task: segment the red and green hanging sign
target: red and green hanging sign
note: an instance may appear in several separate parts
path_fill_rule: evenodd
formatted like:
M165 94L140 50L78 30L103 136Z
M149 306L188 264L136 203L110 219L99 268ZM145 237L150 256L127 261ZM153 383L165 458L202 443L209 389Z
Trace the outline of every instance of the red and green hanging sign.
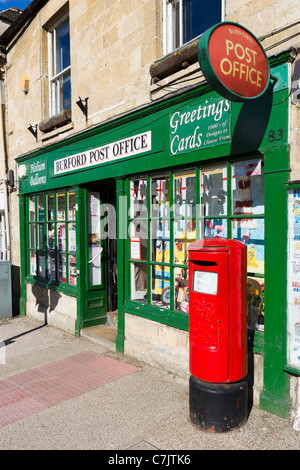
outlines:
M241 25L231 22L224 22L216 25L209 29L201 36L198 47L198 57L200 65L204 75L213 88L222 96L232 101L246 101L254 99L262 95L266 90L269 84L270 76L270 68L268 59L262 46L255 36L248 30Z

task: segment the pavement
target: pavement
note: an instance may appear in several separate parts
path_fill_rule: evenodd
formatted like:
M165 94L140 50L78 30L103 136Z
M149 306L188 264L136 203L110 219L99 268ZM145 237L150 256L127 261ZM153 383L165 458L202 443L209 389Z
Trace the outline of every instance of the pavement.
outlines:
M85 337L76 338L70 334L27 317L16 317L0 321L0 378L0 450L103 450L110 451L113 459L118 459L124 450L133 455L139 451L149 451L151 455L161 455L170 451L185 453L207 450L300 450L300 432L293 429L293 423L252 406L247 422L242 427L220 434L200 430L192 425L189 418L189 380L115 352L110 344ZM173 464L156 460L154 464Z

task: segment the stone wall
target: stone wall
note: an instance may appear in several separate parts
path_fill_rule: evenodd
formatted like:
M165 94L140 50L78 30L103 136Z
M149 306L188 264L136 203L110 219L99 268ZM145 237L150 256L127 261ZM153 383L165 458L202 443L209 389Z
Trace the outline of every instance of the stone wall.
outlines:
M75 330L75 323L77 316L77 302L76 298L53 290L47 289L36 284L27 284L26 295L27 293L26 310L27 316L34 318L40 321L71 333L74 334Z

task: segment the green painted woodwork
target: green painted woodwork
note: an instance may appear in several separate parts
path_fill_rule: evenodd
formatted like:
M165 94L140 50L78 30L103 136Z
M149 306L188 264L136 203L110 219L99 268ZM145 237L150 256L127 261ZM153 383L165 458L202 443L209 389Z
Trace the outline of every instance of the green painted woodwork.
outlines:
M83 193L83 209L81 212L81 223L83 238L83 250L82 257L83 261L81 274L84 280L83 291L83 302L82 323L82 327L95 326L93 325L105 324L107 320L107 275L106 262L107 240L102 240L101 242L103 250L101 257L101 284L93 286L90 285L89 280L89 267L88 263L89 259L88 246L88 241L89 237L88 232L88 191L85 189ZM101 191L98 191L100 196L99 203L101 206L102 202L102 198Z
M267 92L256 100L244 103L231 103L231 134L224 144L207 146L199 150L173 155L170 151L170 118L176 111L182 113L216 99L217 95L209 85L205 84L142 108L54 144L18 158L17 163L26 165L28 170L26 178L19 181L20 205L21 254L26 253L25 242L25 228L24 196L41 191L75 187L77 208L76 215L76 236L78 284L72 295L77 295L77 311L76 332L78 336L82 327L93 322L93 307L99 307L102 301L96 290L87 290L87 235L86 230L87 184L112 178L116 179L118 238L117 242L118 258L118 332L116 340L117 352L124 352L125 325L124 320L124 304L127 312L188 331L188 316L171 310L167 312L150 305L138 305L129 299L128 293L129 273L129 249L126 240L126 218L128 203L123 196L129 191L128 178L134 175L149 175L156 172L199 167L202 161L205 165L226 162L264 156L265 164L265 333L256 332L253 339L253 349L264 354L264 388L261 398L261 407L286 418L290 406L289 393L289 378L284 370L286 361L286 292L287 238L287 197L285 183L289 178L288 118L289 111L288 52L273 57L271 62L272 76ZM127 157L112 163L102 163L93 167L54 177L53 169L55 160L91 149L148 131L152 132L152 150L139 156ZM35 176L39 167L32 167L33 174L29 175L29 166L46 160L48 164L39 171L45 171L41 186L37 184L30 186L29 176ZM25 307L26 290L25 263L21 262L21 302ZM199 186L199 173L196 169L197 187ZM148 283L152 279L148 272ZM190 127L189 136L194 131Z
M267 262L265 268L265 320L264 343L264 387L260 399L260 407L287 419L291 403L289 396L289 377L284 371L286 363L286 326L287 316L286 312L287 296L286 280L287 276L287 194L285 183L289 178L289 146L281 146L276 149L274 148L265 154L265 254Z
M80 337L80 331L83 327L84 307L85 278L84 274L86 269L85 248L85 242L84 235L82 230L77 230L76 237L77 271L78 269L79 275L77 281L77 318L75 324L75 335ZM76 217L76 227L80 227L82 223L82 218L84 217L86 204L85 197L85 190L79 187L75 187L75 203L77 204Z
M125 328L125 315L124 308L125 290L124 288L126 280L126 275L125 266L129 264L125 262L125 250L126 228L126 217L127 211L124 188L124 182L121 178L116 181L117 205L117 231L118 235L117 244L117 251L118 255L117 257L118 279L118 331L116 339L116 348L117 352L122 353L124 352Z

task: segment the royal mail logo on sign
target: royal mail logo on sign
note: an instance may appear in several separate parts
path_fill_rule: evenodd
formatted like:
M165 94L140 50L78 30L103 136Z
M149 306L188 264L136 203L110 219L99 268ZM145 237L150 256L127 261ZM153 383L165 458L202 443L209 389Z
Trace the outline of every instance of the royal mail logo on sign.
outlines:
M206 78L218 93L232 101L247 101L261 96L266 90L269 84L270 76L270 69L268 59L262 46L253 34L245 28L235 23L229 22L224 22L216 25L205 32L200 39L198 49L198 57L201 68Z

